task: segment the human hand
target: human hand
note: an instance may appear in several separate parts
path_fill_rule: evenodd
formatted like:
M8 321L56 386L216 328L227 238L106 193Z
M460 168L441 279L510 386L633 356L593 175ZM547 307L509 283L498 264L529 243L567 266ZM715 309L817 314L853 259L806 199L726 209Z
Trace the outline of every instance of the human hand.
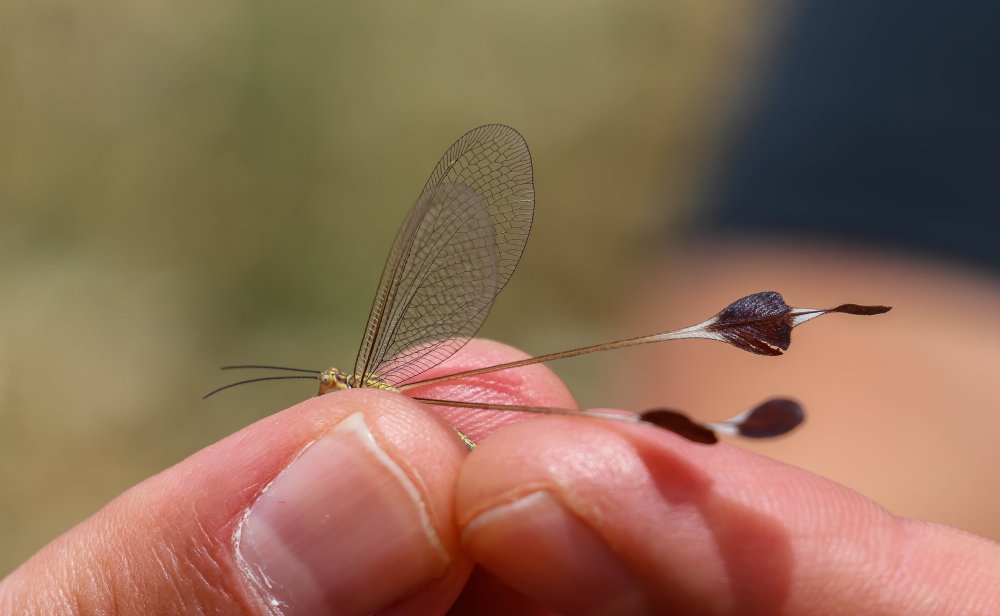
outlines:
M546 417L518 423L523 416L446 410L450 418L475 439L496 431L469 455L444 419L401 395L371 390L352 390L309 400L259 422L134 487L44 549L0 583L0 612L5 614L168 613L309 614L551 613L608 614L652 613L787 614L993 614L1000 611L1000 546L951 528L895 517L842 485L727 445L701 446L647 426L565 417ZM495 402L567 406L573 399L545 367L533 366L437 387L420 394L449 398L472 395ZM476 340L438 371L469 368L517 358L513 349Z

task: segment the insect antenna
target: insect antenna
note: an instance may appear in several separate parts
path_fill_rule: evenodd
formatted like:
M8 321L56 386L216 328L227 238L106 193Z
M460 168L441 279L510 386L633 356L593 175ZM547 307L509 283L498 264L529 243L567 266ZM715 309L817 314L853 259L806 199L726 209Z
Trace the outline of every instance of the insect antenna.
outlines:
M317 370L305 369L289 367L269 365L264 365L250 364L248 365L236 365L222 366L220 370L249 369L266 369L290 371L316 374L320 374L323 371Z
M240 381L223 386L211 391L204 395L202 399L206 399L222 391L241 385L257 382L277 380L306 379L318 380L318 372L316 376L298 375L289 375L273 376L259 377Z

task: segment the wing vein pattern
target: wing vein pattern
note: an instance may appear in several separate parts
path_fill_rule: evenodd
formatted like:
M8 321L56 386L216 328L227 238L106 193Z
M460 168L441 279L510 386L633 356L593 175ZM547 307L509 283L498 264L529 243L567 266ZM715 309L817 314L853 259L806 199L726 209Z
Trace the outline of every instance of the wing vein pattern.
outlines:
M374 377L396 386L434 367L461 348L481 328L497 295L511 277L526 244L533 216L534 196L531 158L525 141L514 129L501 125L486 125L470 131L453 144L438 163L395 238L378 287L354 369L364 383Z

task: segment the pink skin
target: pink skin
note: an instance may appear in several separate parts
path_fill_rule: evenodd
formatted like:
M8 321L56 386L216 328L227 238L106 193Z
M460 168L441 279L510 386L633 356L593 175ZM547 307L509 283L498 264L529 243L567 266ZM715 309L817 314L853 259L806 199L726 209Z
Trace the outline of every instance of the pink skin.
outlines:
M897 518L854 492L822 478L726 444L699 446L651 427L563 417L534 418L448 409L449 417L481 445L469 455L443 417L399 394L359 389L310 399L246 428L136 486L39 552L0 584L0 613L162 612L267 614L266 605L235 556L234 531L243 527L245 540L263 509L303 506L282 496L301 488L304 476L285 482L295 468L333 466L314 480L309 497L351 499L362 485L338 496L325 487L371 480L388 467L400 470L386 495L427 514L400 535L399 555L381 573L353 582L350 597L324 587L319 595L346 597L340 613L434 614L447 612L459 614L628 613L796 614L984 614L1000 612L1000 548L991 542L942 526ZM472 393L482 400L519 404L572 406L572 397L547 368L534 366L514 372L484 375L467 383L438 385L411 393L444 399ZM440 370L457 370L520 357L519 352L495 343L476 340ZM359 425L385 455L372 467L355 435ZM321 537L358 545L386 537L344 536L335 530ZM333 435L349 445L335 448L307 447ZM339 459L354 449L360 452L356 461ZM344 554L320 551L334 561ZM285 605L288 614L303 606Z

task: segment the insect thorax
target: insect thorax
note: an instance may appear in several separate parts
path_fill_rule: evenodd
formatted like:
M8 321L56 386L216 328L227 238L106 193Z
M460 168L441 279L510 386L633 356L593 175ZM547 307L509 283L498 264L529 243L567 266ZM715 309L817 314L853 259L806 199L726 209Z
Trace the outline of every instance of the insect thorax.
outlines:
M363 387L381 389L392 391L398 390L384 381L375 377L369 377L363 381L360 374L349 374L336 368L331 368L322 372L319 378L320 384L318 396L329 392L339 390Z

